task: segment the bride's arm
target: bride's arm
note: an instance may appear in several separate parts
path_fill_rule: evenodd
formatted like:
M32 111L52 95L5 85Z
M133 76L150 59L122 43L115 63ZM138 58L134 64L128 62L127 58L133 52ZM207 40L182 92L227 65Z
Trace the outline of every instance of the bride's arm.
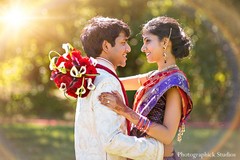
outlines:
M133 76L125 77L121 77L120 79L123 84L125 88L125 90L137 90L145 81L146 83L148 73L144 73L146 74L141 74Z
M166 98L166 106L163 125L152 122L148 129L146 130L148 135L156 139L165 144L170 144L173 140L177 131L181 116L181 98L177 89L176 88L172 88L167 91ZM99 99L103 105L107 106L107 107L112 109L112 110L128 119L131 122L136 125L139 123L141 115L137 113L123 103L121 95L117 92L108 93L110 92L104 92L106 93L102 93L99 97Z
M178 91L176 88L172 88L167 91L166 106L164 117L163 125L156 123L152 122L147 131L147 134L152 137L167 145L171 143L176 135L180 120L181 116L181 99ZM124 109L122 103L117 103L122 105L120 106L119 104L117 108L115 109L119 111L117 112L126 118L134 124L137 125L141 116L141 115L137 113L130 108L125 106Z

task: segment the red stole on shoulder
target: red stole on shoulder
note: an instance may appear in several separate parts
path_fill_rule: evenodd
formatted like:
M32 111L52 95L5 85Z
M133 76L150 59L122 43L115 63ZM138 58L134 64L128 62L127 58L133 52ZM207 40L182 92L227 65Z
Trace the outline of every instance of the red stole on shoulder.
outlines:
M140 89L136 92L135 97L135 101L133 106L133 110L136 111L137 109L137 107L144 94L152 87L156 84L161 80L171 74L180 71L176 69L174 70L163 72L161 72L153 76L142 85Z
M102 65L98 64L97 63L96 68L98 68L102 69L106 71L115 77L119 82L121 86L122 92L124 96L125 103L128 107L129 103L128 105L128 100L126 92L124 87L122 83L118 77L113 71L106 67ZM127 125L127 130L129 136L130 133L130 123L128 119L126 119Z
M176 86L178 90L181 97L182 103L182 115L180 123L184 123L185 120L191 111L193 106L192 101L190 95L189 84L185 75L182 71L177 69L167 71L158 73L150 77L140 88L135 94L133 110L142 115L147 116L147 115L155 105L157 102L158 98L159 98L170 88L174 86ZM158 88L155 92L152 92L152 89L156 89L155 86ZM182 78L176 78L180 76L180 74Z

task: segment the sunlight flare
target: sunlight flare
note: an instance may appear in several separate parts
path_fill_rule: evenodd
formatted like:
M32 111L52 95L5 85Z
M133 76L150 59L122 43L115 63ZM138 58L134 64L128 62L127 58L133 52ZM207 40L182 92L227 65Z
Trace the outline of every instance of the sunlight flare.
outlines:
M8 11L3 17L4 23L6 26L16 28L21 27L27 24L28 21L30 17L28 16L26 11L24 11L26 10L20 7L14 7L9 10Z

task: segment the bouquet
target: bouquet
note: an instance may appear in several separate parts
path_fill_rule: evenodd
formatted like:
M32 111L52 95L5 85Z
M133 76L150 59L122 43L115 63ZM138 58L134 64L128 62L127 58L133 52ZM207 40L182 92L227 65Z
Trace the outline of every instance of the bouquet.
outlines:
M80 98L86 97L89 93L90 91L95 89L94 81L97 75L98 75L95 65L96 67L97 61L93 58L83 57L81 56L81 52L72 47L68 42L67 44L63 44L62 47L65 51L66 52L62 55L55 51L50 51L49 56L50 63L49 67L51 71L51 75L50 79L54 81L57 87L62 91L63 91L65 96L75 97L73 98L82 97ZM54 58L52 55L55 54Z

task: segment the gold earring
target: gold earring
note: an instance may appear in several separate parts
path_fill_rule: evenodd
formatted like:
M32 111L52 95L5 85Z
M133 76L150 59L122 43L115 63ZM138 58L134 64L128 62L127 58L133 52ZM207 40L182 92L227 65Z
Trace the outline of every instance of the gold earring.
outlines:
M167 58L166 50L166 46L163 46L164 52L163 50L164 63L167 63L166 57Z
M163 51L164 63L167 63L167 60L166 60L167 59L166 49L167 47L166 47L168 45L168 42L169 42L172 33L172 28L170 28L170 32L169 32L169 35L167 41L166 41L166 44L163 46L164 51ZM165 45L166 45L166 46Z

